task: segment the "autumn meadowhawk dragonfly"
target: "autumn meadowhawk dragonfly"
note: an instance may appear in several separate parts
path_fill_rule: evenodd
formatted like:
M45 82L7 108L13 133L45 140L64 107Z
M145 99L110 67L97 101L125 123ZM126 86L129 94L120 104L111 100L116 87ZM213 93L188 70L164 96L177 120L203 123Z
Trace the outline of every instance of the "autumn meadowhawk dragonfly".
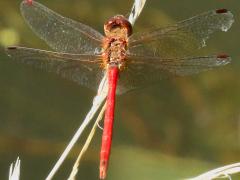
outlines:
M54 72L63 77L71 80L77 83L95 90L106 72L108 76L108 85L107 108L105 114L104 127L102 139L102 146L100 156L100 178L104 179L106 174L111 145L114 114L115 93L121 94L137 88L145 87L156 82L165 77L190 75L228 64L232 59L226 54L215 54L208 56L200 54L200 48L204 47L206 42L210 35L216 31L227 31L231 26L234 21L232 13L225 9L221 9L209 11L167 27L161 28L157 28L141 33L132 33L132 27L130 22L122 15L118 15L111 18L104 24L105 36L90 27L67 18L63 17L37 2L30 0L26 0L21 3L21 11L24 18L33 31L51 47L55 51L49 51L30 48L13 46L6 49L8 55L19 62L25 63L50 72Z

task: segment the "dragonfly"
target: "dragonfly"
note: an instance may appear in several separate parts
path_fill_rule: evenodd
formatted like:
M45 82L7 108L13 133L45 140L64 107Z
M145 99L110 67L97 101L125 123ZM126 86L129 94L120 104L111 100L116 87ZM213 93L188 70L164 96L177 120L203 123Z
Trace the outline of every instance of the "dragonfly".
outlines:
M25 47L13 46L6 48L6 52L10 57L18 62L24 63L47 71L55 73L65 78L92 89L96 90L99 83L105 74L107 74L108 84L108 93L106 101L106 108L104 120L104 125L100 155L100 179L106 178L110 155L114 118L115 100L116 94L122 94L135 89L146 87L154 83L158 83L163 78L170 77L191 75L229 64L231 61L231 57L224 53L217 53L210 55L202 55L200 49L204 47L209 36L215 32L220 31L227 31L232 25L234 21L233 14L226 9L211 10L190 18L165 27L151 29L145 32L141 32L133 33L132 25L124 15L117 15L109 19L104 25L104 35L90 27L86 25L62 16L33 0L24 0L21 4L20 8L23 17L32 30L43 40L49 45L52 51L29 48Z

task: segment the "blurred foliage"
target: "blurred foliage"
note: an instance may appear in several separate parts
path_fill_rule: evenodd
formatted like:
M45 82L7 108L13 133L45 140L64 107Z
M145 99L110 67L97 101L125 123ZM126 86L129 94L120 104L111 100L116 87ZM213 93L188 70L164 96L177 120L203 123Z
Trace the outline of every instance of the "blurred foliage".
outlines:
M149 28L169 24L192 16L208 10L224 7L229 9L234 13L236 21L228 33L216 33L209 39L207 48L214 52L228 52L234 60L231 65L192 77L163 80L157 85L129 93L117 98L114 140L108 179L118 180L123 179L133 180L164 179L176 179L195 176L209 169L239 161L240 145L240 85L239 78L240 72L239 49L239 13L240 1L234 0L229 1L209 0L196 1L186 0L150 0L147 4L135 27L135 31L143 31ZM81 122L90 107L94 92L51 74L22 65L11 63L1 48L0 53L0 145L0 175L6 179L9 165L18 155L23 160L22 167L22 179L43 179L46 175ZM110 17L116 14L128 14L132 4L129 0L116 1L112 0L38 0L43 4L61 14L89 25L102 32L102 24ZM17 45L37 48L49 49L29 28L24 22L19 11L19 0L0 0L0 46ZM101 134L100 129L80 168L79 178L88 180L97 179L98 173L98 155L100 146ZM69 171L84 139L82 139L78 146L64 165L56 179L64 179Z

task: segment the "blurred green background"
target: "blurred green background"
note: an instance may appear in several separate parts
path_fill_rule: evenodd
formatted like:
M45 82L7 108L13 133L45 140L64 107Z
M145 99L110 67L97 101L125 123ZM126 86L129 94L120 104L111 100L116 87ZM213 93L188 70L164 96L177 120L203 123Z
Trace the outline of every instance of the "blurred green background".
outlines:
M200 1L184 0L149 0L135 27L135 31L143 31L149 28L161 26L181 20L211 9L222 8L230 9L235 16L235 22L230 30L226 33L215 33L208 42L207 48L213 52L226 52L232 56L233 62L228 66L190 77L162 80L159 84L126 94L117 98L114 140L108 175L108 180L168 180L192 177L216 167L240 161L240 86L239 25L240 0L204 0ZM79 125L89 109L95 92L52 74L10 61L1 48L0 60L0 179L7 179L9 165L19 156L22 160L21 179L44 179L52 167ZM128 14L132 5L132 1L126 0L119 1L109 0L39 0L40 3L65 16L89 25L102 32L102 25L110 17L116 14ZM29 28L21 17L19 8L20 0L0 0L0 46L17 45L45 49L50 49ZM78 179L91 180L98 179L98 171L101 130L98 130L93 142L83 160L79 172ZM55 179L66 179L67 176L87 134L85 133L57 175ZM240 175L233 178L239 179Z

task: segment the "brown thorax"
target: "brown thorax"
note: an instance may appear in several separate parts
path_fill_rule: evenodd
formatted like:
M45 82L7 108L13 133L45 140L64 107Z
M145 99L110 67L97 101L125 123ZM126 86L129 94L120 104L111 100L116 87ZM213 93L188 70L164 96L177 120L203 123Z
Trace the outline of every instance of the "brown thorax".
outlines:
M104 68L108 68L109 64L111 66L118 66L120 70L124 69L126 65L126 54L128 42L128 38L132 33L132 27L130 23L125 17L121 15L117 15L109 19L104 25L105 37L103 41L103 47L104 51L102 55L103 57L103 64Z

